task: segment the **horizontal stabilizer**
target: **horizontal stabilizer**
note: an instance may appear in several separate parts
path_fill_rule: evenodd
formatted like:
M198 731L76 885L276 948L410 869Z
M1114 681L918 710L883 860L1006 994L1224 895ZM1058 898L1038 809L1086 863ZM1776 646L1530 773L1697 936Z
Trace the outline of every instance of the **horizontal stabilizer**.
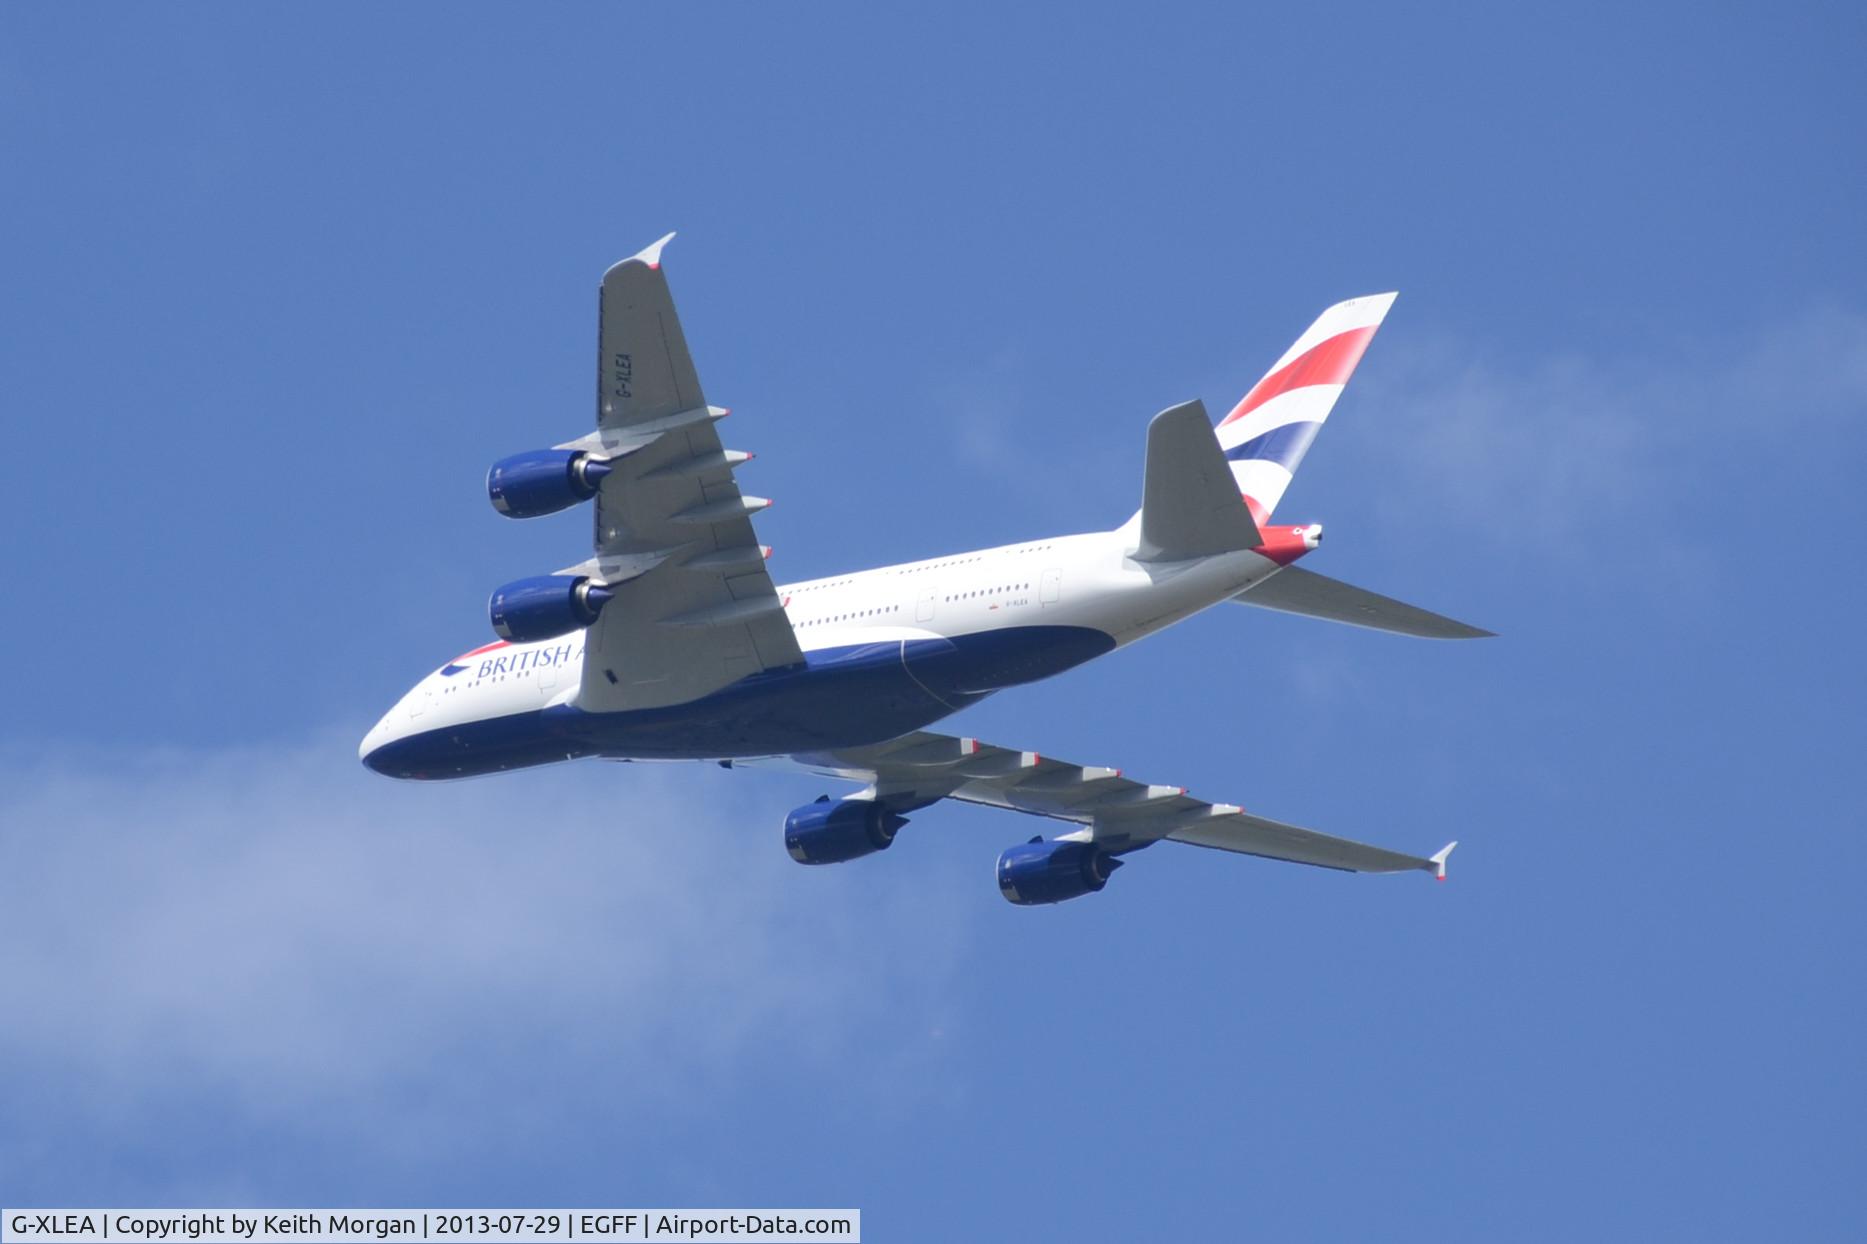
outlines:
M1256 524L1242 498L1202 402L1196 400L1165 410L1150 421L1143 498L1135 557L1140 561L1171 562L1222 554L1256 547L1263 542Z
M1232 598L1233 602L1329 620L1356 626L1425 638L1460 639L1491 637L1495 634L1313 572L1294 566L1285 568Z

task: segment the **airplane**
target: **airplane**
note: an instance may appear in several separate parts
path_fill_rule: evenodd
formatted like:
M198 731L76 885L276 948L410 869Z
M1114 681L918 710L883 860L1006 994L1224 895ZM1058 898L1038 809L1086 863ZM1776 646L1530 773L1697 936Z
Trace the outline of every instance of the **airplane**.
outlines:
M1148 426L1141 509L1115 530L1058 536L775 586L751 520L772 502L740 491L734 472L753 455L723 447L717 425L730 412L705 401L661 264L671 234L606 271L600 285L597 429L568 442L496 461L486 477L491 505L507 518L532 518L594 501L594 554L573 566L499 586L488 600L496 640L451 659L419 681L363 738L358 755L372 771L402 779L451 779L583 758L709 761L728 767L773 767L857 783L857 792L797 807L784 821L784 847L801 864L843 863L888 848L909 816L946 798L1047 817L1073 828L1009 847L996 862L998 888L1015 905L1049 904L1098 892L1131 854L1163 840L1353 872L1427 871L1443 881L1454 842L1423 858L1298 827L1103 768L926 729L994 693L1057 675L1216 605L1232 602L1413 636L1461 640L1491 633L1295 566L1320 543L1321 526L1272 523L1281 496L1397 295L1354 297L1325 310L1215 428L1199 400L1165 409Z

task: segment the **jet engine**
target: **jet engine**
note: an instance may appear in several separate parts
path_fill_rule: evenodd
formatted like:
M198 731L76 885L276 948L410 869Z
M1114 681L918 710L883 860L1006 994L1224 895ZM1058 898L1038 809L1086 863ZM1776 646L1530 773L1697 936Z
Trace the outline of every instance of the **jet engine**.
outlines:
M997 865L998 885L1004 897L1016 905L1036 905L1060 902L1102 890L1122 861L1090 842L1046 841L1040 837L1002 852Z
M792 857L800 863L813 865L843 862L887 848L908 820L875 801L866 799L848 799L832 802L825 795L815 802L796 809L787 816L785 824L785 845Z
M515 580L495 590L489 600L489 614L493 628L502 638L519 643L543 641L589 626L596 621L604 605L614 596L612 590L587 578L562 575L548 575Z
M493 507L508 518L530 518L558 512L595 496L601 479L612 471L611 463L579 451L559 450L539 450L510 456L495 463L487 474L487 491Z

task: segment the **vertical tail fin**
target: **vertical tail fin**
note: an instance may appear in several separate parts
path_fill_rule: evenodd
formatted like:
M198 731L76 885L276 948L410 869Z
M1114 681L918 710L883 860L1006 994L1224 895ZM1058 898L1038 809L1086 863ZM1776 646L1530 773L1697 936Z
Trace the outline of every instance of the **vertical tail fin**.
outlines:
M1217 426L1219 440L1255 521L1266 524L1315 435L1327 417L1397 294L1386 293L1347 300L1326 310Z

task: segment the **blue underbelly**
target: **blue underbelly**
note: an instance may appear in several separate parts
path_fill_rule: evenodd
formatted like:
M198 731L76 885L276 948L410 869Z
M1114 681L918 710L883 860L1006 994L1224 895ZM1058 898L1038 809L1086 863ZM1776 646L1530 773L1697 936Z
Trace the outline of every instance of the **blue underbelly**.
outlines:
M642 759L717 759L826 750L878 742L928 726L999 689L1048 677L1113 649L1114 639L1096 630L1072 627L1019 627L955 637L851 645L807 653L805 665L758 673L698 700L664 708L597 714L564 707L453 726L403 738L372 752L366 763L380 772L402 777L450 779L589 756Z
M1050 626L1005 628L942 640L913 641L905 645L905 661L916 680L944 699L980 695L1053 676L1112 650L1116 642L1107 634L1090 628Z

